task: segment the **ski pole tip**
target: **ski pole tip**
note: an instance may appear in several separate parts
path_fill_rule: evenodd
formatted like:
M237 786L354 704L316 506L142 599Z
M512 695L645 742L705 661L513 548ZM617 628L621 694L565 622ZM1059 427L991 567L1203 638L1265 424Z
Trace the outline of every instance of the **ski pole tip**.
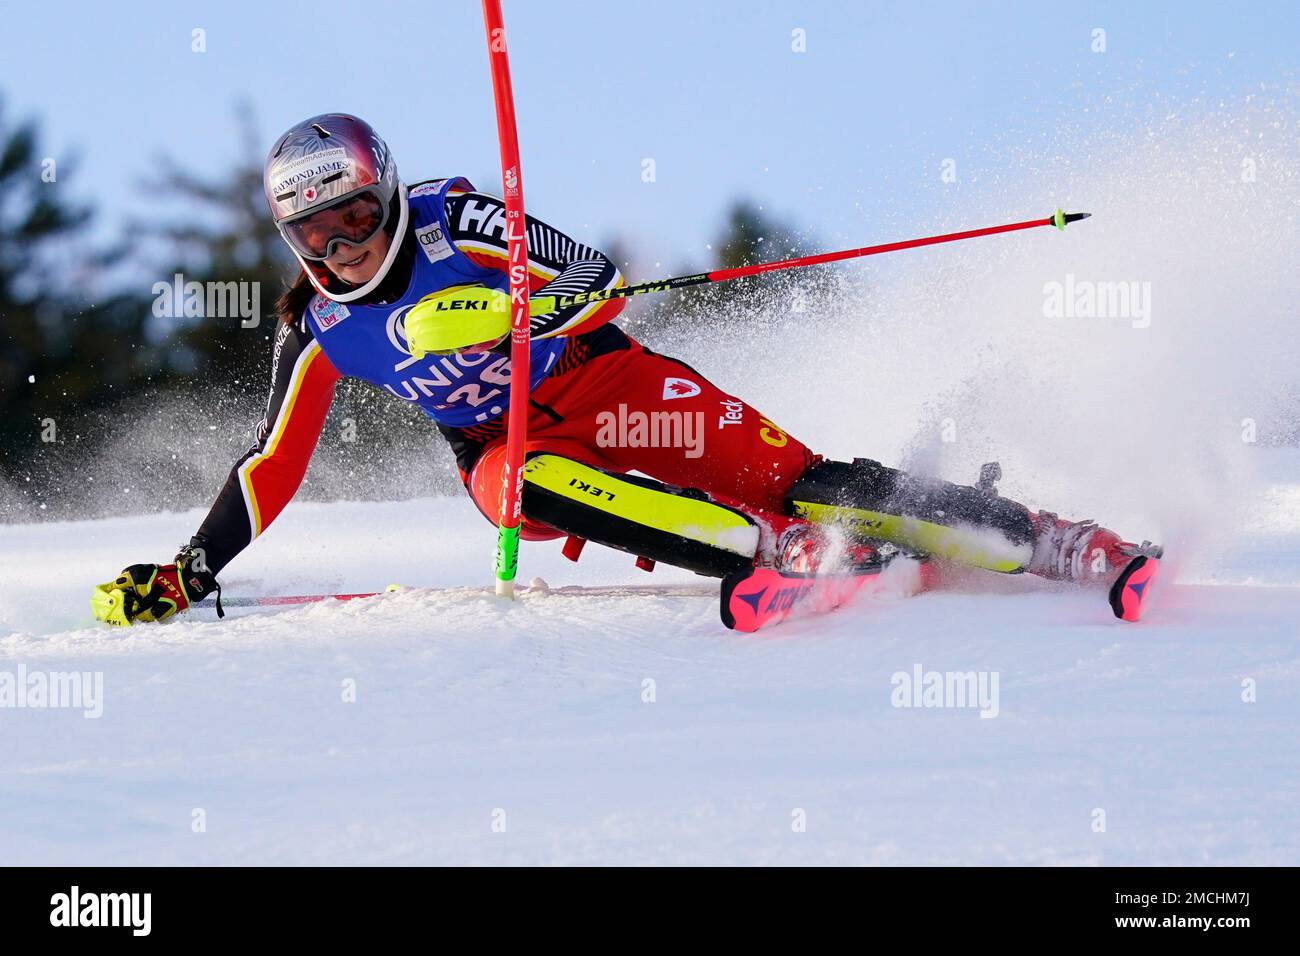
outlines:
M1065 213L1058 207L1051 218L1052 224L1059 230L1063 231L1067 224L1089 218L1092 214L1087 212L1079 213Z

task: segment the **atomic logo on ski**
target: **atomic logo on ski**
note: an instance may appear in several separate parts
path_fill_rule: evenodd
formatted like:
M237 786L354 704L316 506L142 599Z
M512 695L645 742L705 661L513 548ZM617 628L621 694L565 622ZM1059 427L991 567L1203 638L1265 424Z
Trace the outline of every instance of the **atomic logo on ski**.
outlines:
M765 568L735 573L724 578L721 589L721 617L725 627L744 632L753 632L785 620L797 610L815 613L833 610L862 590L880 581L879 566L858 573L811 576Z
M733 592L733 601L741 601L751 609L753 620L770 624L778 615L783 616L791 611L813 588L814 578L800 580L791 586L788 582L782 586L774 588L764 585L759 590L748 593ZM772 596L765 601L770 591Z
M766 588L750 594L736 594L735 598L744 602L750 606L756 616L759 612L759 606L763 596L766 592Z

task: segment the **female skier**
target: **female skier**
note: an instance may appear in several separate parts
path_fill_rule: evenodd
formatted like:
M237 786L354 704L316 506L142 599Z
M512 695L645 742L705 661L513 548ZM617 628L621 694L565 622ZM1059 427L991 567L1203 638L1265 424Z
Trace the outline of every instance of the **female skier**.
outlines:
M848 463L823 459L767 417L684 363L648 350L611 323L623 301L597 299L533 318L523 538L536 540L569 536L574 546L588 539L638 556L645 567L658 560L716 577L758 566L790 571L849 570L872 561L878 541L996 571L1109 584L1137 554L1159 555L1089 521L1069 522L998 496L988 480L974 487L924 480L864 458ZM298 123L277 140L265 164L264 191L277 227L302 267L280 302L269 400L253 446L236 462L201 527L170 564L135 564L96 591L96 615L118 625L171 618L218 589L217 576L287 505L303 478L341 376L362 377L426 411L449 442L468 492L483 514L495 521L501 488L510 382L506 219L502 202L457 177L404 186L384 140L354 115L326 114ZM619 288L624 280L610 258L529 216L526 226L532 296L571 296Z

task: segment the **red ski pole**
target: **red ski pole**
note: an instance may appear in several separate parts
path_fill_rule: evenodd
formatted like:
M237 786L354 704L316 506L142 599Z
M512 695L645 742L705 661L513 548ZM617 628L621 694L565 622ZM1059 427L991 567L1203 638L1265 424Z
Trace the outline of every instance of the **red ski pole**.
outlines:
M1090 217L1091 213L1065 213L1058 209L1049 217L934 236L918 238L833 252L824 253L647 282L636 285L559 297L537 297L532 302L532 312L540 315L579 304L661 292L698 285L722 282L767 273L857 258L1045 226L1054 226L1062 231L1066 224Z
M510 299L512 312L511 331L511 391L508 410L506 451L495 563L496 594L513 598L517 568L521 518L522 472L527 426L530 377L530 320L525 215L516 124L507 50L500 0L483 0L483 9L496 112L506 215Z

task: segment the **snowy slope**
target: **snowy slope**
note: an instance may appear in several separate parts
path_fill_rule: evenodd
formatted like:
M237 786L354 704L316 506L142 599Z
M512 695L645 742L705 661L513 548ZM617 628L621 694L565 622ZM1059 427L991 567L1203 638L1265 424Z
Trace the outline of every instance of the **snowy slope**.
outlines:
M1274 452L1272 478L1237 548L1215 564L1189 568L1141 626L1114 622L1100 597L991 576L905 602L863 605L747 639L721 629L714 599L699 597L566 598L534 596L508 607L481 593L405 592L370 601L194 618L124 633L88 627L87 585L188 536L199 513L0 529L0 671L102 671L103 716L87 720L79 710L0 709L0 863L20 863L1292 863L1300 862L1300 770L1296 734L1300 705L1300 460ZM227 574L227 594L375 589L390 583L480 586L488 582L492 532L465 499L428 499L396 504L296 505ZM928 671L991 671L999 676L998 713L891 707L891 676L919 665ZM589 551L575 567L546 544L526 546L523 568L557 583L703 581L667 568L645 576L625 556ZM1258 703L1241 702L1243 677L1257 681ZM1106 811L1106 832L1092 832L1094 808ZM194 809L206 812L206 832L191 831ZM355 680L356 702L342 702L344 681ZM418 554L409 548L409 527L420 530ZM807 831L791 826L802 809Z
M1300 453L1255 447L1293 443L1300 431L1297 243L1300 239L1300 130L1293 94L1275 91L1180 110L1135 90L1133 102L1105 103L1113 131L1101 136L1053 124L1031 143L1007 142L962 161L980 173L954 187L928 177L935 217L864 222L860 231L823 237L829 249L1042 215L1058 204L1096 214L1063 234L1027 233L870 259L834 272L841 285L805 300L783 289L659 329L650 345L688 361L830 457L864 456L968 482L990 458L1005 464L1004 494L1170 545L1162 598L1139 627L1116 623L1100 597L990 575L901 603L854 607L748 639L723 630L710 598L530 599L504 607L480 593L402 593L363 603L256 612L219 623L207 611L165 627L111 633L88 626L88 589L130 562L166 558L192 533L202 512L0 527L0 671L102 671L104 713L0 708L0 863L560 863L1300 863ZM493 532L464 498L294 505L222 577L230 595L488 584ZM924 669L998 677L998 714L891 706L892 678ZM594 547L573 567L550 544L525 547L522 573L560 584L700 579L662 568L651 578ZM1146 315L1054 318L1044 308L1045 289L1077 280L1148 288ZM105 429L120 444L83 467L109 510L150 497L137 430ZM158 438L151 474L171 484L174 460L211 480L183 489L199 501L223 476L201 434ZM428 463L385 459L380 469L395 498L410 497ZM248 428L205 410L211 430ZM206 812L207 832L192 832L194 810Z

